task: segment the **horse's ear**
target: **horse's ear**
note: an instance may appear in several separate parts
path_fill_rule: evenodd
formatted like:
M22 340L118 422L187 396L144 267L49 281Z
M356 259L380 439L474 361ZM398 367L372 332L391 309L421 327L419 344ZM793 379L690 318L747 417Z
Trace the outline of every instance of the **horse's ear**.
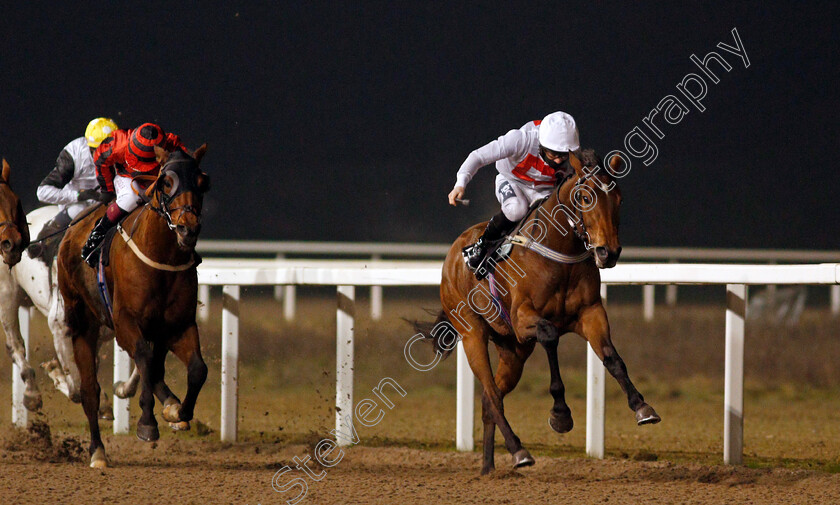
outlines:
M6 183L10 183L10 166L4 157L2 160L2 178Z
M616 155L609 160L609 165L613 172L617 172L620 167L622 163L622 160L620 156Z
M200 163L207 149L207 144L205 143L195 150L193 156L197 163L201 164Z
M574 153L569 153L569 161L568 159L570 165L574 170L578 176L582 176L582 171L583 167L580 161Z
M156 161L158 165L162 165L166 163L170 154L169 152L159 146L155 146L154 149Z

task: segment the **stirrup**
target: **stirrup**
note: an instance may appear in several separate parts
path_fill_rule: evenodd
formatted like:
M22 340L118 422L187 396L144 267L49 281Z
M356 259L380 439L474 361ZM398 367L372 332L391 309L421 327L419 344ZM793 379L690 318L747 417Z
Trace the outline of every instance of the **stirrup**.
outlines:
M99 260L99 256L101 253L101 248L102 242L96 245L85 255L85 250L88 245L88 242L86 242L82 249L81 256L84 262L88 264L92 268L96 268L98 264Z

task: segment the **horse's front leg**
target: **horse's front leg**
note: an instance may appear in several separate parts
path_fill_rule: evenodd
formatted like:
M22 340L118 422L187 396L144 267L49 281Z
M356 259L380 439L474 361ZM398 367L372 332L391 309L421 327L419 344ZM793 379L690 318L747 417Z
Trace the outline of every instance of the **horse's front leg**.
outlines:
M51 297L52 301L48 316L48 324L53 337L53 342L58 360L52 360L41 365L53 381L56 388L64 394L75 403L81 402L80 386L81 382L80 373L74 357L73 341L66 322L64 300L56 285L53 289Z
M550 383L549 390L553 398L554 403L550 412L549 423L552 429L559 433L569 432L573 427L573 421L570 409L565 400L565 388L559 370L559 365L557 351L561 332L555 325L541 316L529 302L519 306L516 311L514 321L517 336L520 341L531 341L536 340L544 349L547 356L550 375Z
M154 415L154 385L158 380L162 380L163 368L155 365L152 344L143 336L136 324L130 323L124 325L115 323L115 327L119 340L127 343L132 342L133 346L129 343L129 348L133 347L133 359L140 372L142 387L139 399L139 404L141 408L141 414L137 426L137 436L140 440L151 442L159 439L158 425Z
M43 403L41 395L36 384L34 370L26 359L26 350L19 326L18 309L20 305L20 297L16 289L9 293L4 289L0 294L4 298L0 302L0 319L6 335L6 349L11 359L18 367L20 371L20 378L25 382L25 389L23 401L25 408L30 411L39 411Z
M609 325L606 313L601 302L581 310L575 332L585 338L603 363L605 367L616 380L627 396L629 408L635 412L636 421L639 425L658 423L661 419L652 407L645 402L643 397L633 384L629 378L626 367L611 341Z
M188 382L187 391L183 403L170 406L167 420L174 420L185 422L192 420L198 395L207 377L208 369L201 355L199 336L197 325L192 325L184 333L171 344L170 349L187 367L187 378Z
M560 330L548 320L542 319L536 323L536 339L542 346L547 354L550 377L549 391L553 398L554 403L550 413L549 424L553 430L559 433L566 433L572 430L574 424L570 409L565 400L565 388L559 370L558 349Z

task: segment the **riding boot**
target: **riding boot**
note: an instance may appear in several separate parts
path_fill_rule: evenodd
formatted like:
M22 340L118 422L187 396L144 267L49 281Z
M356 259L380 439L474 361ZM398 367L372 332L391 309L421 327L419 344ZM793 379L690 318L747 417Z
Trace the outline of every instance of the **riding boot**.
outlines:
M488 251L499 243L510 230L515 223L507 219L503 212L499 212L490 219L484 232L479 238L476 243L471 246L465 247L462 251L465 261L469 269L476 273L476 277L480 280L485 276L478 270L483 262Z
M83 260L90 266L95 268L99 258L100 246L104 239L107 233L116 223L109 220L107 216L102 216L97 222L92 231L88 239L82 248L81 255Z

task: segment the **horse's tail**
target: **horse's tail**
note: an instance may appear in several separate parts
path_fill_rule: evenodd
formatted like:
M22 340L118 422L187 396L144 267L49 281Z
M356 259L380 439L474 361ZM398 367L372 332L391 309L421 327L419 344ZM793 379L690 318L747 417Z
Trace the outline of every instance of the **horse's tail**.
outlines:
M455 348L456 342L452 341L456 333L452 327L451 323L444 310L441 310L436 313L432 310L426 310L431 314L437 316L434 322L411 321L414 327L415 331L421 333L426 340L431 341L436 352L441 354L441 359L445 359ZM437 326L443 322L447 324L444 326Z

